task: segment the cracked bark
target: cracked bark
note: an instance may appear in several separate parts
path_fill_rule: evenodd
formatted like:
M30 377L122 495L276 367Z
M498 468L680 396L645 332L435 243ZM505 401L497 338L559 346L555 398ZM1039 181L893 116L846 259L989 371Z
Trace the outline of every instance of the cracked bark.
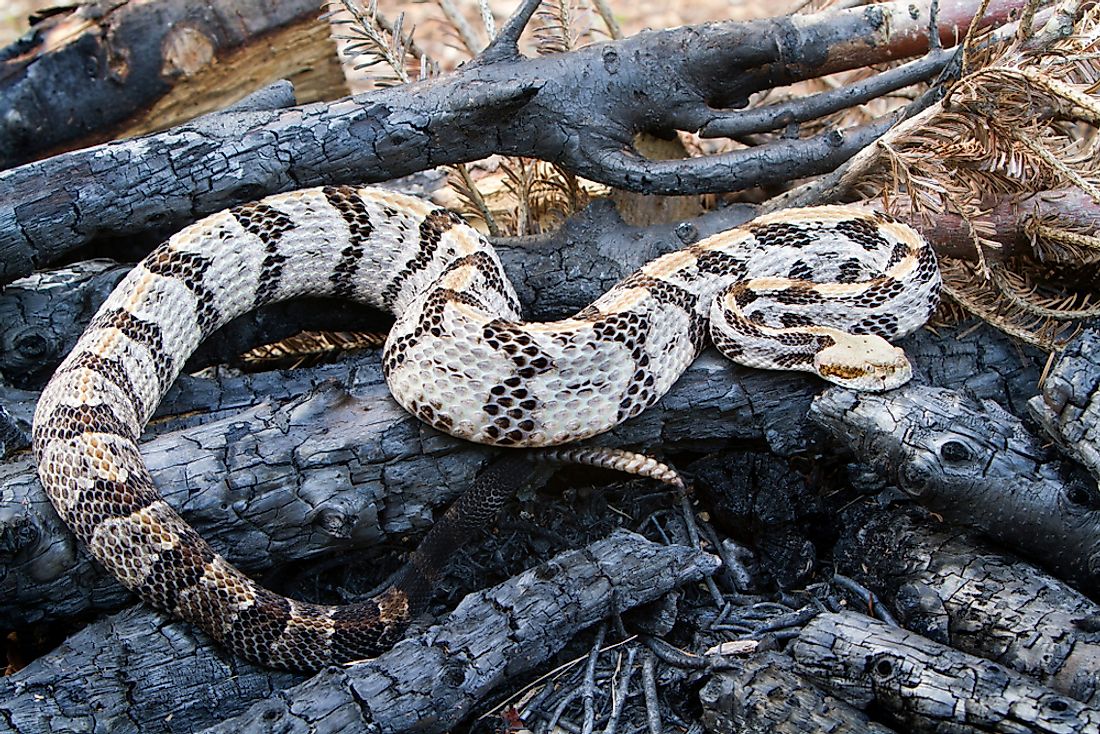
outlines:
M488 456L488 450L440 434L416 421L392 401L382 379L378 354L369 354L312 369L179 380L162 406L150 431L161 433L143 447L147 462L168 499L200 533L248 573L260 573L279 564L343 550L377 545L380 541L427 530L434 509L452 500L465 488ZM821 383L808 376L738 368L711 350L698 360L657 405L600 438L600 444L625 447L655 447L662 451L713 449L737 441L763 441L782 456L817 449L819 444L805 414ZM0 624L14 626L40 620L70 617L92 608L118 608L126 593L79 549L43 494L28 456L17 456L0 467ZM971 389L984 397L1007 400L1006 385L1034 385L1037 367L1017 361L1014 347L998 333L982 329L955 340L939 339L923 331L905 342L924 378ZM36 394L17 391L23 400L8 403L14 414L29 418ZM998 379L975 378L983 364L1000 365Z
M553 56L521 58L515 50L515 27L479 58L452 75L333 102L276 110L237 110L203 118L152 136L109 144L32 163L0 174L0 284L12 281L90 241L173 229L192 219L268 193L312 185L380 181L447 163L475 160L497 152L552 160L585 177L629 190L677 194L730 190L785 181L833 169L887 128L894 118L881 119L869 127L802 140L786 140L735 153L677 161L648 160L632 150L635 133L701 128L712 120L737 114L722 108L736 107L757 91L802 79L920 53L926 45L927 4L898 2L817 14L739 23L727 22L650 32ZM941 37L949 45L969 24L978 0L946 0L940 3ZM1003 21L1023 0L996 0L987 13L987 22Z
M890 734L893 730L870 720L866 714L843 700L825 693L794 672L791 657L775 653L764 653L751 656L742 663L738 670L715 673L698 695L704 708L703 722L710 732L738 732L742 734L801 734L808 732Z
M1028 557L1093 594L1100 585L1100 493L1094 483L1083 479L1046 449L1021 421L992 400L980 403L956 391L940 387L911 385L883 394L859 394L838 388L829 389L815 400L810 415L878 475L883 476L930 509L953 522L979 528L986 535Z
M83 730L192 732L213 725L212 731L266 731L303 726L315 733L367 728L378 732L445 731L463 718L479 700L509 677L520 675L554 654L579 631L612 613L628 610L715 571L718 559L682 546L660 546L632 533L620 531L583 549L567 552L496 587L470 595L444 620L406 638L377 659L347 667L333 667L312 678L261 669L232 658L185 624L171 621L139 606L92 625L31 666L0 681L0 712L18 733Z
M352 548L364 548L407 533L423 533L432 522L432 511L459 495L484 462L489 450L442 435L418 422L393 403L382 379L378 355L369 353L335 364L293 371L180 379L170 392L149 431L156 435L143 451L158 485L196 530L248 573L259 573L283 563ZM711 350L698 360L657 405L597 440L606 446L655 447L662 451L713 449L737 441L763 441L782 456L820 448L805 413L822 383L809 376L737 368ZM40 620L70 617L92 608L118 608L126 593L79 549L43 494L28 456L17 456L0 467L0 624L14 626ZM941 339L923 331L904 341L921 378L1003 401L1026 394L1037 378L1037 364L1021 359L1014 346L998 332L981 329L955 339ZM0 390L13 414L30 420L35 392Z
M915 634L853 612L821 614L805 627L792 647L798 672L813 679L832 693L862 708L872 704L910 732L1049 732L1053 733L1094 732L1100 727L1100 711L1037 684L1023 676L989 660L968 655Z
M1076 337L1058 357L1046 376L1040 394L1029 401L1031 414L1067 453L1088 469L1096 479L1100 480L1100 320L1094 320L1081 334Z
M913 517L911 513L860 510L845 517L842 535L834 554L837 569L875 591L889 606L906 628L972 655L984 657L1029 676L1051 688L1094 707L1100 707L1100 636L1094 626L1100 619L1100 607L1073 589L1022 561L986 548L967 533Z

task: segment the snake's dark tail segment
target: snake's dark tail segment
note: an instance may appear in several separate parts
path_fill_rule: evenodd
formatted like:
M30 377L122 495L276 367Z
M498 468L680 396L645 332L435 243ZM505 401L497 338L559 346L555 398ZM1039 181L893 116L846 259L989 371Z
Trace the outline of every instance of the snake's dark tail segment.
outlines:
M392 588L407 595L410 616L414 616L426 608L441 572L458 547L462 546L474 531L488 526L494 520L505 503L537 473L537 469L525 456L525 452L509 452L491 464L476 480L473 486L458 498L434 525L394 578Z

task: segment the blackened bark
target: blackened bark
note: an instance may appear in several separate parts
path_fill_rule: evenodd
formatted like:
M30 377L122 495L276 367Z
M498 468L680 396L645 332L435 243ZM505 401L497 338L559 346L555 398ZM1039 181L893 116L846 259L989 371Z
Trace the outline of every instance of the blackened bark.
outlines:
M860 394L832 387L815 400L810 415L862 461L930 509L953 522L980 528L986 535L1032 559L1083 589L1100 589L1100 495L1094 483L1072 473L1033 436L1023 422L991 400L981 404L957 391L918 385L911 385L881 394Z
M699 697L704 709L703 724L712 733L738 732L744 734L804 734L811 732L889 734L893 730L870 720L866 714L842 700L822 691L794 672L794 663L788 656L775 653L751 655L737 670L716 673L700 691Z
M321 20L322 4L316 0L284 0L274 4L250 0L174 0L170 2L137 2L98 0L46 18L0 54L0 170L46 155L176 125L205 112L220 110L258 88L285 78L294 84L302 103L344 96L348 92L327 21Z
M304 682L301 675L264 670L235 659L185 623L171 621L140 606L94 624L24 670L0 680L0 717L14 732L111 731L194 732L214 725L214 731L267 731L304 725L314 732L371 731L444 731L462 719L479 700L508 677L522 674L553 655L579 631L612 613L630 609L714 572L718 559L682 546L659 546L635 534L620 531L583 549L567 552L498 586L468 596L450 616L423 632L413 634L377 659L348 667L334 667ZM216 724L247 709L239 718Z
M879 712L885 713L908 732L1001 732L1011 734L1022 731L1059 733L1094 732L1100 727L1100 710L1059 694L993 662L957 651L921 636L853 612L820 615L805 627L793 647L797 671L849 702L864 707L873 702Z
M845 516L843 533L834 553L837 570L862 582L888 604L904 627L964 652L987 658L1026 675L1055 690L1094 707L1100 706L1100 636L1094 626L1100 619L1100 607L1073 589L1022 561L986 548L966 532L915 518L908 512L879 512L863 510Z
M649 160L634 152L634 134L696 128L742 104L756 91L841 70L920 53L925 46L928 6L900 1L821 14L736 23L718 23L652 32L567 53L528 59L519 57L514 45L519 28L501 34L484 56L450 76L333 102L273 111L228 112L137 140L110 144L22 166L0 176L0 284L21 277L89 241L175 228L194 218L264 194L312 185L379 181L444 164L479 159L496 152L551 160L582 176L630 190L676 194L728 190L779 182L831 170L888 128L894 117L842 134L836 131L803 140L784 140L728 154L682 160ZM940 2L942 36L948 44L968 26L978 1ZM1001 20L1023 0L994 1L986 20ZM538 4L529 0L522 8L520 19Z
M1100 479L1100 322L1094 321L1082 333L1077 336L1057 358L1042 384L1041 395L1032 398L1028 405L1032 414L1067 453L1076 459L1092 473L1095 478Z

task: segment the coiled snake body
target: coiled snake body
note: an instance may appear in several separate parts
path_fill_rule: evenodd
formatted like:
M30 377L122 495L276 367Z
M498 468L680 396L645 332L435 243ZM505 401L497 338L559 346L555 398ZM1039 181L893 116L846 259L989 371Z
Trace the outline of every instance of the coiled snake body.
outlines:
M303 295L347 297L390 311L397 317L383 352L384 371L393 396L416 417L447 433L481 443L521 447L556 445L598 434L646 409L667 391L703 348L707 334L730 359L754 367L810 370L838 383L864 389L886 389L910 379L904 353L883 341L918 329L935 307L940 279L932 251L914 231L881 215L839 206L776 213L651 261L573 317L552 323L522 323L519 303L490 244L456 215L415 198L371 188L327 187L273 196L207 217L179 232L145 258L114 290L42 394L34 420L34 448L42 483L62 518L99 561L147 602L194 623L235 652L260 664L300 669L369 656L389 645L410 614L408 593L399 584L364 604L330 607L293 601L261 588L214 552L160 497L140 456L137 439L158 403L200 341L232 318L263 304Z

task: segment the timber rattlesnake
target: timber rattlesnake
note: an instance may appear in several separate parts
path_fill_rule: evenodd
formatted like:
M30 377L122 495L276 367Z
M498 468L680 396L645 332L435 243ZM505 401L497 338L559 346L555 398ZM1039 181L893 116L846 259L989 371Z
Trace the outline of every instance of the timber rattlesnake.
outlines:
M394 397L416 417L451 435L496 446L549 446L591 437L639 413L665 393L703 348L707 335L732 360L755 367L809 370L849 387L882 390L908 381L911 369L902 352L883 341L918 329L935 309L940 279L933 251L911 228L878 214L845 207L825 207L772 214L651 261L573 317L552 323L522 323L518 300L490 244L456 215L421 200L375 188L328 187L281 194L209 216L179 232L145 258L114 290L42 394L34 420L34 449L42 482L60 515L96 558L148 603L193 622L236 653L265 665L303 669L370 656L389 644L410 615L410 593L400 582L369 602L336 608L293 601L261 588L216 554L160 497L141 458L137 440L159 401L199 342L230 319L266 303L302 295L346 296L392 312L397 318L383 351L384 372Z

